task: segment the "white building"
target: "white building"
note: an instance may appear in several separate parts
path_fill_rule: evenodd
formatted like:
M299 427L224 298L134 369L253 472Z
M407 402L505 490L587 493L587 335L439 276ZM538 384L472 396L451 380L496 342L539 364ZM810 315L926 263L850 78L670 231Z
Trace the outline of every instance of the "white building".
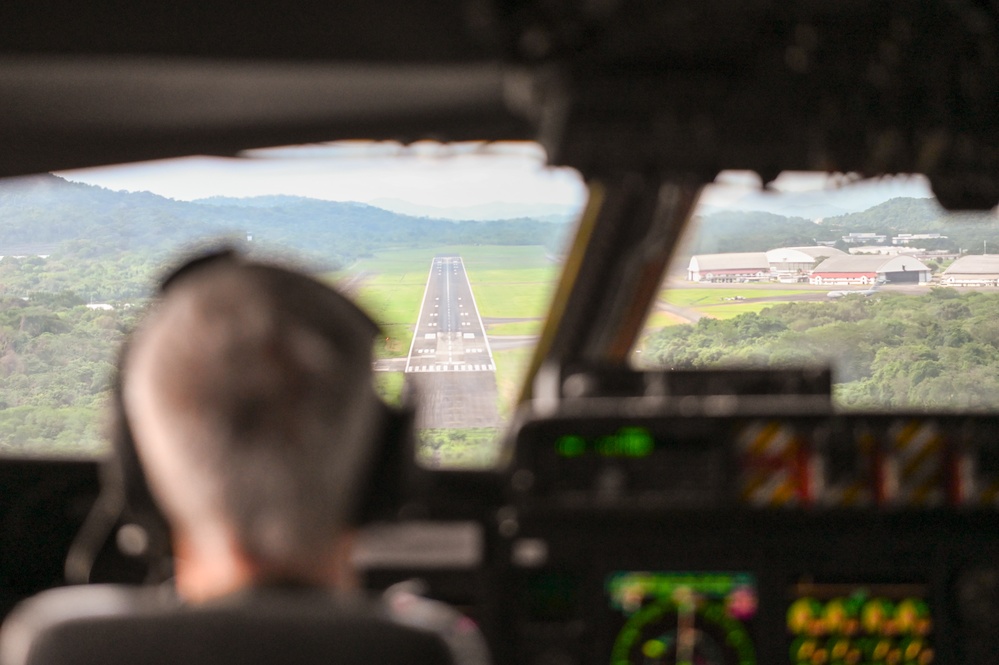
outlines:
M959 258L944 271L941 278L941 284L956 286L964 285L969 286L994 286L999 285L999 255L989 255L967 255Z
M906 245L914 241L923 240L928 240L947 239L947 236L936 233L929 233L915 234L901 233L896 236L892 237L892 244L902 244Z
M887 239L887 235L865 232L853 232L841 238L844 242L852 244L861 243L872 243L877 244L884 243Z
M849 253L854 255L873 254L889 256L893 256L901 254L917 254L926 251L920 248L914 248L906 246L902 247L886 245L873 245L869 246L853 247L849 248Z
M823 285L844 285L855 284L866 285L878 283L903 284L924 284L930 282L931 270L919 260L909 255L888 256L872 255L845 255L826 259L814 269L809 280L812 284Z
M688 280L696 282L723 282L764 281L769 279L770 271L770 265L765 252L751 252L749 253L733 253L696 255L691 257L688 267Z
M767 259L772 277L782 282L788 282L807 281L807 277L816 265L827 258L845 255L844 251L828 246L810 246L808 247L791 247L774 249L766 252Z

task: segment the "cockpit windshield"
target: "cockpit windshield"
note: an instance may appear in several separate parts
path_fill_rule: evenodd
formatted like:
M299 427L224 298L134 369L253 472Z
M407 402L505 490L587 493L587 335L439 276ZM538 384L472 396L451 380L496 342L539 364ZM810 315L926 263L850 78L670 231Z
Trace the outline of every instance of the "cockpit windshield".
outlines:
M546 168L543 150L534 143L467 144L350 142L250 151L231 159L196 157L0 180L0 453L88 455L103 450L102 415L119 343L133 326L164 270L189 252L224 241L252 255L294 261L353 296L383 328L375 353L376 376L387 399L397 399L404 384L412 384L420 400L418 421L423 432L422 461L432 466L482 466L493 462L495 433L510 413L552 293L564 251L585 198L585 188L574 170Z
M832 366L835 404L844 409L989 409L999 402L999 342L994 323L999 314L999 221L995 213L950 214L935 201L925 178L913 175L871 180L821 174L784 173L764 190L755 174L727 172L706 188L647 322L644 336L633 357L639 366L672 369L696 369L739 366L789 367Z

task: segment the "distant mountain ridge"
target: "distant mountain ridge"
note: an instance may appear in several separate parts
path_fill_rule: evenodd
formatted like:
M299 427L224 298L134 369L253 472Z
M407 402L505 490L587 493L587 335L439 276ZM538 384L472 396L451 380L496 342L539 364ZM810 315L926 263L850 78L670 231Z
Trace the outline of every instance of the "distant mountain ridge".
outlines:
M137 250L162 253L210 238L241 240L252 234L254 245L300 252L332 268L387 247L463 244L539 245L554 246L568 231L567 226L528 219L459 222L409 216L357 202L339 202L291 196L268 196L240 199L221 197L198 201L179 201L147 192L114 191L97 186L72 182L50 174L0 181L0 256L4 246L21 246L34 243L72 243L70 250L93 257Z
M528 218L554 222L571 222L578 214L574 207L560 204L498 202L463 206L436 206L414 203L397 199L378 199L371 202L371 205L395 212L412 216L435 218L439 219L485 221L494 220Z
M723 206L709 204L702 208L702 214L710 214L724 210L736 210L766 212L787 217L799 217L816 220L866 211L892 198L903 198L933 201L928 182L923 177L913 176L865 180L852 183L848 186L798 191L780 191L754 190L743 193Z
M559 204L525 204L502 202L454 207L447 207L416 204L398 199L379 199L371 202L337 201L290 195L262 195L250 197L213 196L192 201L204 205L265 208L294 206L309 203L317 205L330 204L373 208L388 211L404 216L454 221L497 221L517 219L533 219L546 222L561 223L572 221L577 213L572 207Z
M837 243L841 250L846 248L842 237L857 232L885 234L890 245L890 236L902 233L940 233L947 238L917 241L919 247L928 249L980 251L987 243L999 248L999 228L999 221L994 213L948 213L932 198L897 197L879 203L862 211L828 217L818 222L802 217L790 217L762 211L730 210L710 210L697 217L685 251L685 255L769 250L776 247L807 246L822 242Z
M191 203L207 205L261 208L273 208L297 205L308 203L326 203L359 207L377 207L365 203L348 201L344 202L326 200L294 195L258 195L260 196L244 197L216 196L192 200Z

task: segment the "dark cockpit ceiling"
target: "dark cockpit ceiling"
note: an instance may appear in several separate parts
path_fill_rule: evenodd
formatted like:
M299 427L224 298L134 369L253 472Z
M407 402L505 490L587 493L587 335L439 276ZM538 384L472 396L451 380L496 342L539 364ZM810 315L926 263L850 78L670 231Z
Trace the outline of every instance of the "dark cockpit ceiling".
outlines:
M784 169L928 173L943 204L958 208L991 207L999 198L996 111L999 94L999 18L995 9L978 1L808 2L662 2L650 0L530 1L453 0L426 5L395 0L335 2L300 0L263 7L220 0L140 1L86 4L52 0L0 5L0 172L5 175L200 152L224 155L263 145L334 139L540 139L555 163L573 165L589 177L636 171L703 183L723 168L754 168L768 180Z

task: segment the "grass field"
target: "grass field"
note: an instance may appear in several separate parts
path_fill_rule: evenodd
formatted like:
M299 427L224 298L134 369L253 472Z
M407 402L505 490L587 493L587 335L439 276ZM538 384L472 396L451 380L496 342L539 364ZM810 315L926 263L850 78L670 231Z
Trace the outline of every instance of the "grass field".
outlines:
M379 345L379 357L403 357L408 352L429 269L434 256L441 254L461 256L465 264L476 302L483 317L515 318L544 317L559 268L551 263L541 246L454 246L448 247L389 250L359 261L350 269L353 275L362 275L356 293L357 300L372 317L381 324L388 338ZM538 326L516 324L489 332L495 335L513 335L534 334Z
M536 284L541 282L550 283L557 279L559 272L559 266L552 265L546 268L512 267L501 269L480 270L475 268L474 264L469 266L470 281L474 284L509 283L513 277L520 283ZM517 273L512 276L511 271Z
M362 275L358 299L377 321L385 325L405 324L411 326L415 325L431 260L438 254L459 255L463 258L479 311L483 317L515 318L544 316L559 269L546 257L545 250L539 246L456 246L452 247L390 250L359 261L352 268L352 273Z
M499 336L512 336L535 335L541 334L540 333L543 322L542 318L530 321L516 322L493 324L486 324L486 329L487 333L490 337Z
M538 269L553 270L553 265L549 259L544 248L536 245L529 246L458 246L448 249L461 256L470 274L474 272L485 274L494 270L501 271Z
M419 248L407 248L382 251L371 257L359 260L351 268L350 272L355 274L361 272L382 275L394 274L417 273L421 282L425 280L432 259L438 255L461 256L469 272L476 271L496 271L539 269L551 269L552 265L546 256L544 248L537 246L502 246L459 245L454 246Z
M376 275L402 275L408 273L422 274L421 278L424 282L432 259L438 252L436 248L406 248L382 251L369 258L361 259L351 266L350 272L354 274L361 273L372 273Z
M687 322L682 317L665 311L653 311L646 320L645 329L656 329Z
M541 318L546 316L555 282L519 283L514 281L506 282L479 283L470 279L476 303L482 317L517 318ZM511 281L515 276L516 270L509 270Z
M378 283L373 280L361 285L355 295L358 303L381 327L384 336L376 345L376 356L381 357L403 357L408 354L412 338L412 334L424 292L425 284L388 284Z
M509 418L520 394L521 386L534 349L526 346L519 348L493 352L493 356L496 366L496 378L499 401L500 416L505 419Z
M720 304L730 302L732 298L741 297L747 299L788 296L802 293L802 289L763 289L750 287L748 288L721 288L717 289L707 288L675 289L664 290L660 294L660 299L668 303L679 306L696 308L700 306Z
M462 248L462 256L480 315L486 317L516 318L545 316L552 291L560 269L547 258L544 248L537 246L519 246L515 247L480 247ZM525 334L518 332L506 332L505 334ZM500 331L492 334L504 334Z

